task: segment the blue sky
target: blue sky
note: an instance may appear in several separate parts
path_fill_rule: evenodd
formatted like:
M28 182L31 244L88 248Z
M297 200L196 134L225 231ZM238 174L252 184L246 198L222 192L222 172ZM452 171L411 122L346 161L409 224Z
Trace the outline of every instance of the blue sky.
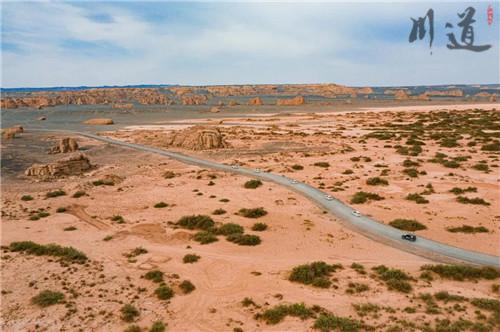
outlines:
M379 2L330 3L206 2L98 2L29 2L2 2L2 87L23 87L148 84L192 84L322 83L327 82L358 86L374 86L500 83L499 2ZM456 25L459 21L457 14L469 6L476 8L474 28L476 44L492 44L492 49L481 53L447 49L447 33L453 31L459 40L461 31ZM410 18L422 16L432 7L435 13L435 37L433 47L429 49L428 38L409 44L408 39L412 24ZM495 19L492 25L487 24L486 14L488 5L493 6ZM457 27L453 30L444 28L446 21Z

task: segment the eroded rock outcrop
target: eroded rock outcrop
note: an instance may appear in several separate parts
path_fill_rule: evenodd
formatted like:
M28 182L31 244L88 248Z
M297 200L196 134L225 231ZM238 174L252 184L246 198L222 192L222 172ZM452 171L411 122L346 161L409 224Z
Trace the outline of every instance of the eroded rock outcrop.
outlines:
M247 104L253 106L258 106L263 105L263 102L261 98L260 97L256 97L251 99L250 99Z
M227 148L229 145L225 140L221 131L217 127L199 126L196 126L189 128L173 133L167 145L193 150L203 150Z
M84 120L84 124L95 125L110 125L114 124L114 121L112 119L108 118L92 118L94 119L89 119L85 121Z
M61 159L53 163L45 164L34 164L25 171L25 175L30 176L41 178L43 179L48 178L65 176L78 175L82 174L86 171L90 170L92 166L88 158L84 154L80 153L76 153Z
M68 138L63 138L59 140L58 144L50 149L49 154L68 153L77 151L79 147L77 142L74 138L66 137Z
M183 95L181 98L183 106L184 105L204 105L207 103L208 99L205 95Z
M296 96L296 97L289 99L279 99L276 101L276 105L281 106L294 106L301 105L305 104L305 100L303 96Z
M24 131L23 127L19 125L12 127L3 129L2 132L2 138L5 139L10 139L15 138L15 135L19 133L23 133Z

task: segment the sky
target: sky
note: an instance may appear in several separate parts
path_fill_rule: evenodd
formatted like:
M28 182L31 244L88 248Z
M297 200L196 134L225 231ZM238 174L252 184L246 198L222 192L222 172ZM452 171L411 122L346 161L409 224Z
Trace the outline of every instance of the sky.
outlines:
M499 1L483 2L349 2L312 3L268 2L211 2L67 1L1 1L1 26L2 88L99 85L162 84L203 85L222 84L335 83L353 86L383 86L461 84L500 84L500 8ZM492 48L483 52L447 49L448 33L454 33L459 43L462 31L458 14L470 6L475 7L474 45L491 44ZM408 40L414 18L423 17L431 7L434 11L434 42L430 48L428 34L412 43ZM493 7L494 19L490 26L487 21L487 7ZM454 28L444 28L448 21Z

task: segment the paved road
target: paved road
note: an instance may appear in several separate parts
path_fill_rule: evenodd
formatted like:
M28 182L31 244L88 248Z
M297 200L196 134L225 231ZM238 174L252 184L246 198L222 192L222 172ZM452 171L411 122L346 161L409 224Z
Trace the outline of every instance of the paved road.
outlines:
M471 251L448 245L421 237L418 237L416 242L410 242L401 239L402 231L378 222L366 216L353 216L353 208L335 199L327 200L326 193L304 183L295 181L290 178L281 175L265 172L258 172L254 169L233 166L223 164L157 148L124 142L88 133L67 131L70 133L79 135L111 144L162 155L185 163L208 168L235 173L276 183L291 189L313 201L338 218L346 226L372 239L408 252L438 261L451 262L464 262L469 264L491 266L500 268L500 257Z

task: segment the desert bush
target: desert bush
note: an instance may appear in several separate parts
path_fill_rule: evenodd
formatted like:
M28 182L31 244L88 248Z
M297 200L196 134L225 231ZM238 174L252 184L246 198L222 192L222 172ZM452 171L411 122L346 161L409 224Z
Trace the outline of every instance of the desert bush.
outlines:
M183 258L183 263L194 263L198 261L201 257L195 254L186 254Z
M377 274L379 278L385 282L389 290L395 290L400 292L407 293L411 292L412 288L411 284L409 282L412 278L403 271L398 269L388 268L384 265L380 265L373 268L373 269Z
M399 219L395 219L388 224L391 225L391 226L401 230L410 231L416 231L423 230L427 228L426 226L413 219L401 219L397 218Z
M244 188L249 189L254 189L259 187L262 186L262 181L261 181L257 179L253 179L246 182L245 181Z
M141 327L140 327L137 325L131 325L125 329L124 332L140 332L142 331Z
M96 186L100 186L104 185L109 186L114 186L115 183L114 182L112 179L100 179L92 182L93 185Z
M188 280L184 280L184 281L180 283L179 287L181 288L185 295L186 294L190 293L195 290L196 287L195 287L193 283L192 283Z
M261 240L259 236L255 235L244 234L238 233L234 233L227 236L226 239L231 242L238 244L238 245L253 246L257 245L261 243Z
M459 196L456 198L457 202L464 204L468 204L481 205L489 206L490 204L490 203L481 198L470 198L463 196Z
M162 271L156 270L153 270L149 271L144 275L145 279L150 280L156 283L159 283L163 281L163 277L164 275Z
M489 171L489 166L485 163L479 163L472 166L473 169L486 172Z
M468 192L477 192L477 188L475 187L471 187L463 188L455 187L448 191L456 195L462 194Z
M26 252L24 253L40 256L50 256L59 257L65 260L72 262L79 263L83 263L87 261L87 256L83 253L77 250L72 247L64 247L54 244L41 245L30 241L23 241L21 242L12 242L9 246L9 250L15 252Z
M125 256L129 258L135 257L140 255L148 253L148 250L142 247L137 247L133 249L127 254Z
M413 161L409 159L407 159L403 161L403 166L407 168L419 166L420 164L419 162Z
M45 290L40 292L35 296L31 299L31 302L41 307L47 307L56 304L61 303L64 299L64 293L49 290Z
M201 232L197 232L194 236L193 239L201 244L207 244L218 241L217 237L211 232L207 231L199 231Z
M484 298L475 298L471 300L471 304L481 309L482 309L498 313L500 313L500 300Z
M155 321L152 325L150 329L149 328L149 332L164 332L166 329L165 324L163 322L159 321Z
M77 230L77 228L73 226L68 226L70 227L66 227L62 230L65 231L73 231Z
M131 304L124 304L120 310L121 314L121 319L126 322L131 322L135 320L140 314L139 310L134 306Z
M330 164L327 162L317 162L313 164L314 166L326 168L330 167Z
M113 215L111 218L111 220L117 222L115 223L121 224L125 223L125 222L124 218L120 215Z
M254 231L263 231L267 230L268 226L268 225L264 223L258 222L259 223L255 223L252 227L251 230Z
M233 234L241 234L244 232L244 228L240 225L233 223L226 223L216 229L216 234L221 235L225 235L225 236Z
M428 200L419 194L417 193L411 193L413 194L408 194L405 199L407 200L416 202L418 204L425 204L429 203L429 200Z
M220 208L215 210L211 213L214 215L222 215L226 213L227 211L223 209Z
M296 282L308 285L314 285L314 282L317 281L317 285L322 285L326 284L323 280L325 279L338 269L341 268L341 265L330 265L322 261L319 261L308 264L301 265L294 267L288 279L293 282ZM321 278L322 280L316 281Z
M449 265L439 264L437 265L425 265L421 267L421 271L429 271L433 272L437 274L441 277L445 279L458 280L456 281L485 279L490 280L500 278L500 270L490 267L476 267L464 265Z
M461 302L466 300L466 298L462 296L449 294L447 291L441 291L434 294L434 297L438 300L446 302L454 301L455 302Z
M449 227L448 226L447 231L454 233L467 233L471 234L478 233L486 233L490 231L485 227L483 226L474 227L469 225L463 225L459 227Z
M168 204L162 201L163 202L159 202L154 205L154 208L163 208L168 207Z
M258 208L252 208L246 209L248 208L243 208L239 210L239 214L247 218L258 218L267 215L267 211L264 208L260 207Z
M56 210L57 213L63 213L67 211L67 208L65 207L58 207Z
M482 151L500 151L500 142L493 142L495 143L487 144L483 145L481 148Z
M371 177L373 178L368 178L366 182L369 185L374 185L372 186L381 185L385 186L389 184L387 180L379 177Z
M71 196L74 198L79 198L86 195L86 192L84 191L77 191Z
M52 198L66 195L66 192L60 189L57 190L45 193L47 198Z
M340 317L333 314L327 313L321 313L315 321L313 327L324 332L336 331L345 332L356 332L361 330L363 326L362 322L350 318Z
M172 171L167 171L163 173L163 177L166 179L170 179L175 177L177 175Z
M33 200L33 197L30 195L23 195L21 198L22 201L29 201Z
M355 173L352 171L354 170L348 169L346 170L345 170L341 173L347 175Z
M446 160L444 161L443 161L442 165L448 168L456 168L460 167L460 165L457 161L453 160Z
M164 284L163 284L159 286L155 291L156 296L161 300L167 300L171 299L174 295L174 293L172 289L168 286Z
M415 168L405 168L402 172L410 177L414 178L418 177L418 170Z
M298 164L295 164L290 167L294 170L303 170L304 168L303 166Z
M360 274L366 274L366 271L363 265L356 263L352 263L350 267Z
M456 139L452 138L443 138L440 142L440 146L445 147L450 147L448 148L460 146Z
M259 318L263 319L266 323L272 325L277 324L283 320L287 316L298 317L303 320L310 318L314 316L314 311L306 306L304 303L296 303L294 304L281 304L266 310L261 314L260 313Z
M181 217L177 223L181 227L193 230L194 229L208 230L214 227L214 222L212 218L208 216L204 215L192 215L190 216L185 216Z
M368 285L366 284L353 282L349 282L351 283L348 283L348 288L346 291L346 293L351 294L359 293L367 291L370 289Z
M369 200L375 200L377 201L385 199L383 197L377 194L368 192L360 191L354 194L350 201L353 204L362 204L368 201Z

